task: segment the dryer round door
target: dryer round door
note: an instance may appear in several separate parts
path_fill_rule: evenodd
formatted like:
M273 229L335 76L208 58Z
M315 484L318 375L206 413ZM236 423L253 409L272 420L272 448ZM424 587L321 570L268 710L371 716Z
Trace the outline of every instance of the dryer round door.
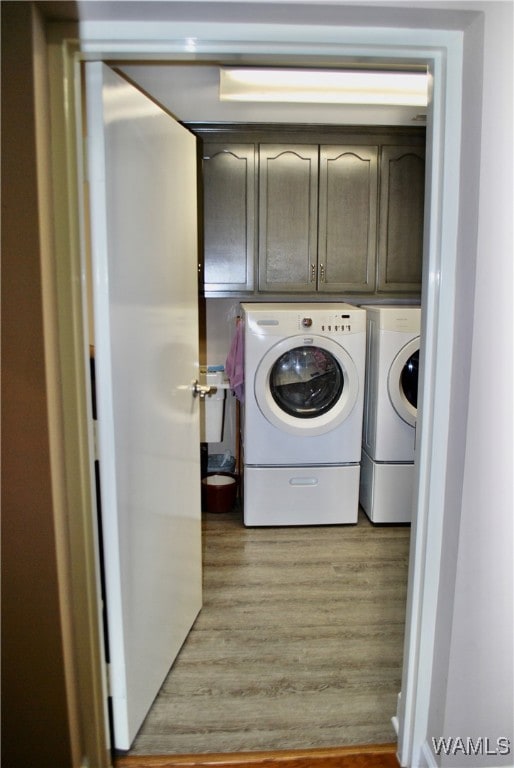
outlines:
M407 343L396 356L390 368L388 380L388 389L391 402L398 415L410 426L415 426L417 417L417 403L419 356L420 339L416 337Z
M343 347L329 339L314 336L309 338L295 337L284 339L271 348L263 357L257 369L254 383L256 400L261 411L267 420L275 426L290 434L305 435L320 435L330 431L343 422L351 412L356 402L359 390L359 379L356 367L350 355Z

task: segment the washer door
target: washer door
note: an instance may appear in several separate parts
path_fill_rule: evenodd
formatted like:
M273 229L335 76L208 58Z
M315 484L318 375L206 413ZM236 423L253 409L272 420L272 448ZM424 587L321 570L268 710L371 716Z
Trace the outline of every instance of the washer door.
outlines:
M418 385L419 351L420 339L417 337L406 344L396 356L390 368L388 382L388 389L391 402L398 415L410 426L415 426L417 417L417 397Z
M269 350L259 364L255 378L255 397L261 411L267 420L289 434L320 435L333 429L343 421L351 412L358 396L359 384L356 366L347 351L337 343L322 337L293 337L281 341Z

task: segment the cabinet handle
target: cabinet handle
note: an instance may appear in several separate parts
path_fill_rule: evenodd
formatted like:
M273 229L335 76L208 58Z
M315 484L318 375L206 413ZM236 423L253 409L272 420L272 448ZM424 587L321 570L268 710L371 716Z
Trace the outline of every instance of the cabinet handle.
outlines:
M324 282L325 280L325 268L323 264L320 264L320 282Z
M313 282L314 282L316 278L316 265L313 263L311 263L311 265L310 270L311 268L310 281Z

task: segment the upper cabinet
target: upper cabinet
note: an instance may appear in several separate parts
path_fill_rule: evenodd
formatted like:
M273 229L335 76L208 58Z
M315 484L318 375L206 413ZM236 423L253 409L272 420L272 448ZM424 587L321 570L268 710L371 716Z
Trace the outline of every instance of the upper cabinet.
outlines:
M204 194L203 202L204 222L203 236L204 252L203 274L205 291L248 291L253 289L254 279L256 177L255 158L255 148L253 144L215 144L204 145L202 170Z
M259 291L310 291L316 288L316 266L318 203L318 147L309 145L273 145L261 144L259 148Z
M364 295L418 293L421 288L423 237L425 146L423 129L405 129L387 134L375 129L304 132L300 129L257 133L251 127L224 131L221 136L213 129L196 131L203 140L204 288L207 295L240 292L307 294L349 294ZM280 135L280 143L269 140ZM321 141L337 137L338 141Z
M376 243L377 178L378 147L354 146L272 145L260 144L259 152L259 290L267 292L336 292L373 290Z
M318 290L333 292L369 292L375 289L376 223L378 184L377 178L378 148L374 146L348 146L329 145L320 147L319 186L318 265Z
M419 290L421 282L423 247L425 158L425 147L407 146L382 146L380 177L381 181L378 250L378 266L377 287L378 291L400 291Z

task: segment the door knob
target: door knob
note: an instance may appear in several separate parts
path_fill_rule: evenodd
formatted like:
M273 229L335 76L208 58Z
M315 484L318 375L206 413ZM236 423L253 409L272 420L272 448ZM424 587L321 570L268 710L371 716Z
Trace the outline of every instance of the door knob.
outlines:
M214 394L217 390L216 386L204 385L200 384L197 379L192 382L192 389L193 397L199 396L202 400L208 395Z

